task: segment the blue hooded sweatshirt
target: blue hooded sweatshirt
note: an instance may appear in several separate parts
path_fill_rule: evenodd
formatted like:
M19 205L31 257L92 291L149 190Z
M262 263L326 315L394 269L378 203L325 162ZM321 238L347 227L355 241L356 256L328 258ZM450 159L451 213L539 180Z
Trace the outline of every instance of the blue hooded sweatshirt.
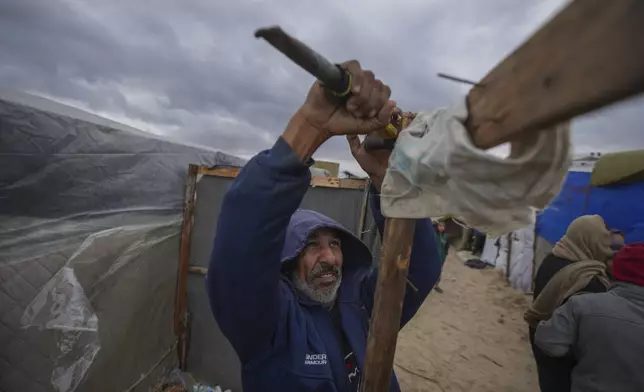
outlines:
M341 233L343 257L342 281L336 305L339 312L339 323L361 373L364 365L367 337L377 277L368 248L350 232L333 220L314 211L297 210L310 184L311 176L308 166L301 161L285 141L280 138L271 149L260 153L248 162L232 184L223 201L206 282L212 310L219 327L237 352L242 365L242 383L245 392L266 391L350 391L340 336L330 311L296 291L283 271L283 267L303 250L308 236L319 228L332 228ZM417 220L409 270L409 279L419 291L407 286L401 321L401 328L412 318L431 290L440 275L441 263L436 246L435 235L430 220ZM377 195L372 195L372 211L382 236L384 224ZM390 391L400 391L394 374Z

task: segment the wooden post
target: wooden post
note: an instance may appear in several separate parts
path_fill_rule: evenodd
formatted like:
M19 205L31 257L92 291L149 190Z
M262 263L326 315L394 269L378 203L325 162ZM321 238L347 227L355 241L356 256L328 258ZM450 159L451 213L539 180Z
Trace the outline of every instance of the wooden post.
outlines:
M363 197L362 199L360 215L358 225L358 229L356 234L359 239L363 241L364 233L364 229L366 222L369 201L370 189L370 181L368 181L364 189L363 193Z
M189 168L185 187L183 220L182 224L179 261L175 300L174 331L177 338L177 353L179 361L179 369L185 370L187 351L187 330L188 326L187 301L187 285L189 266L191 233L193 222L197 177L199 166L191 164Z
M519 139L527 133L549 128L557 124L638 94L644 90L644 0L577 0L571 3L496 67L468 93L467 100L470 115L466 124L474 144L480 148L489 148ZM384 392L389 390L395 350L414 226L413 221L387 218L377 287L365 361L363 392Z
M362 391L388 391L392 376L394 357L400 323L412 243L415 225L415 221L410 219L395 219L386 219L378 278L367 345L363 384Z

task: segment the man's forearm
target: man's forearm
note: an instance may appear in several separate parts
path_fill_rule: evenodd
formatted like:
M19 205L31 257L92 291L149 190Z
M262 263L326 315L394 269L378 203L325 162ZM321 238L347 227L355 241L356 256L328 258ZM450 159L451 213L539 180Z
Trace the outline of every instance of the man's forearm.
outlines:
M271 149L260 153L248 162L239 174L224 197L219 217L207 279L207 288L213 312L222 331L231 342L242 360L250 358L256 350L270 340L279 314L278 288L281 265L281 250L284 244L286 229L292 214L298 208L310 182L310 171L283 139L279 139Z
M304 114L297 112L291 119L287 127L283 133L282 138L292 149L295 154L299 157L302 162L307 162L312 156L315 151L326 141L327 137L324 133L309 123Z

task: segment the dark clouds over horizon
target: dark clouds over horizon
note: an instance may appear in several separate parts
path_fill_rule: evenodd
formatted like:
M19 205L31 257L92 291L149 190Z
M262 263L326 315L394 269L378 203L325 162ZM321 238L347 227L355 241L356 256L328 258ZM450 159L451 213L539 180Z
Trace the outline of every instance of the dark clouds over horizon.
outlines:
M566 0L547 0L524 2L513 0L409 0L396 3L372 0L311 2L291 0L187 1L2 0L0 6L0 87L31 92L67 102L140 128L169 135L176 139L207 145L235 154L248 155L270 146L304 97L313 79L266 43L253 37L254 29L276 23L335 62L356 58L392 87L393 97L406 110L418 110L448 105L460 99L468 88L436 77L436 72L444 72L471 79L480 79L564 4ZM642 131L644 99L637 99L577 120L573 126L577 152L622 150L644 148L644 135ZM326 144L317 156L347 161L350 157L344 140L339 138Z

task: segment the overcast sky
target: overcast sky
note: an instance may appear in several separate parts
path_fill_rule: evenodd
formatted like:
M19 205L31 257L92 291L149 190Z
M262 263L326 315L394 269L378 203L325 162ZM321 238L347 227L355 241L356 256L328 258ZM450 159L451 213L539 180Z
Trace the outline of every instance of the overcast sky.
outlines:
M397 2L376 0L336 0L314 1L292 0L135 0L0 0L0 87L37 93L149 131L216 148L247 157L271 145L302 101L313 79L265 42L253 38L255 28L277 24L336 63L355 58L391 86L393 98L406 110L428 109L457 102L467 91L467 87L435 77L439 71L470 79L479 79L567 2L563 0L401 0ZM618 105L574 122L575 152L608 151L644 148L644 98ZM331 140L316 154L316 158L349 161L350 155L344 139Z

